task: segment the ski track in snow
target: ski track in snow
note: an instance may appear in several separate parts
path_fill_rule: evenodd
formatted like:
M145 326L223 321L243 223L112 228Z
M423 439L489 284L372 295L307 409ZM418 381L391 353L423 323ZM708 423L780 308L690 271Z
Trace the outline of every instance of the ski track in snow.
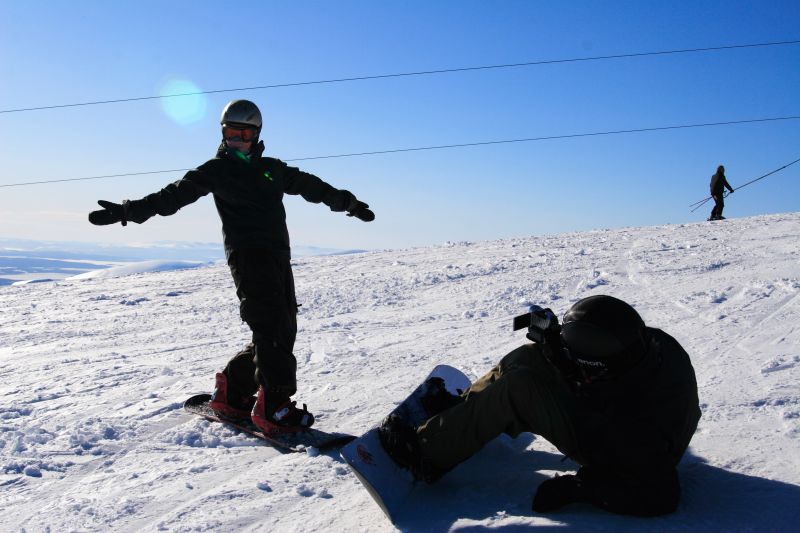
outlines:
M538 484L552 474L576 469L547 442L531 435L497 439L434 485L417 487L398 526L391 525L335 452L286 455L255 439L182 412L181 402L192 394L211 390L215 373L248 341L249 329L240 322L232 281L225 266L0 288L0 529L11 531L450 531L572 526L584 530L793 530L800 515L800 214L793 213L705 223L617 229L327 257L306 257L293 260L300 308L297 346L299 401L308 403L320 427L359 434L380 421L437 363L454 364L474 380L525 339L523 333L511 333L511 319L533 302L563 314L578 298L607 293L631 302L651 326L663 328L678 339L693 357L704 415L681 468L684 496L677 514L649 520L616 516L579 504L548 516L531 513L530 500Z

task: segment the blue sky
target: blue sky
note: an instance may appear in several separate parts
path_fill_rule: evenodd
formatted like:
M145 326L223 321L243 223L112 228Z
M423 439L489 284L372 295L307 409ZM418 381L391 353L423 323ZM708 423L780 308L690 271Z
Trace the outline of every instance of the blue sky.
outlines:
M11 2L0 3L0 110L161 94L173 86L209 90L403 72L800 39L800 10L796 1L659 1L622 2L456 1L364 2L37 2L33 7ZM0 184L193 167L213 156L219 140L219 112L230 98L248 98L261 106L268 155L284 159L388 149L783 116L800 116L800 45L576 63L213 94L200 98L157 100L0 114ZM391 248L603 228L703 221L711 205L691 214L688 205L706 196L709 176L722 163L734 187L800 157L800 120L768 123L296 162L298 166L352 192L375 208L377 219L368 225L291 196L285 199L292 242L336 248ZM140 226L94 228L85 219L97 200L137 199L181 177L176 173L0 189L0 237L122 243L167 240L221 242L219 222L210 196L168 218L157 217ZM738 192L727 201L726 215L733 217L800 209L800 163ZM176 118L168 113L187 105L189 113Z

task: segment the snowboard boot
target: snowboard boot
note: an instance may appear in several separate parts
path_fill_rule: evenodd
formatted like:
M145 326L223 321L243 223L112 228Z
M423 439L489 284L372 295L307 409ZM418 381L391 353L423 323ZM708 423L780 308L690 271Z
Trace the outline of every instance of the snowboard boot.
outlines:
M383 421L378 430L379 439L383 447L392 460L400 466L409 470L416 479L431 483L440 478L445 472L433 467L422 455L416 429L396 414L390 414Z
M426 389L423 394L420 400L427 413L427 417L430 418L452 407L461 403L464 399L459 395L453 394L446 389L444 379L437 377L432 377L425 382Z
M227 376L221 372L216 374L216 383L215 388L208 405L217 414L228 418L241 419L249 419L251 411L256 400L253 396L245 396L236 394L230 391Z
M303 409L296 408L296 401L291 401L289 396L270 394L265 392L263 387L260 387L250 416L253 423L267 435L274 434L296 433L307 430L314 424L314 416L307 410L307 406L303 403Z

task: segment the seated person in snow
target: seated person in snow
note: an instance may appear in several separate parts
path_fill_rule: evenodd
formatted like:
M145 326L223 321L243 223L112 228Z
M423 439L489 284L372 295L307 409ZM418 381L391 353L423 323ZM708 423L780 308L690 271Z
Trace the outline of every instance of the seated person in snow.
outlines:
M262 156L264 145L259 139L262 126L262 116L257 106L248 100L234 100L224 107L221 119L222 141L214 158L185 174L183 178L150 195L118 204L102 200L98 202L103 209L90 213L89 221L96 225L133 222L142 223L156 215L169 216L207 194L212 193L221 220L227 260L240 302L240 315L252 331L252 342L229 361L225 369L216 375L216 387L209 406L217 412L228 417L249 418L265 432L285 433L305 430L313 424L315 417L304 407L300 410L291 398L296 392L296 361L293 350L297 330L295 290L290 260L290 244L283 201L284 194L300 195L309 202L326 204L332 211L345 212L366 222L374 220L374 213L349 191L337 189L315 176L290 166L278 159Z
M638 313L628 304L611 296L598 295L579 300L565 315L561 326L551 310L532 307L531 314L515 318L515 328L529 326L528 339L535 341L511 351L490 371L460 396L450 396L439 401L442 411L414 429L390 414L380 428L381 442L395 461L411 470L415 477L432 483L502 433L515 437L524 431L541 435L581 466L575 474L557 476L541 483L533 500L533 511L547 513L570 503L585 502L612 512L643 516L654 516L676 511L681 490L676 467L695 432L700 415L695 374L687 353L674 338L658 329L646 327Z

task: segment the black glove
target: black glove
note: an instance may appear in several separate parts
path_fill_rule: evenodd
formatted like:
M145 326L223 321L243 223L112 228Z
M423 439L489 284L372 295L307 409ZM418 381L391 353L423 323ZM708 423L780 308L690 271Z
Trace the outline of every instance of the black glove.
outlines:
M365 222L369 222L375 220L375 215L369 208L368 204L365 203L353 198L346 210L349 216L354 216Z
M570 503L585 501L585 496L581 481L577 476L572 474L568 475L556 476L541 483L537 490L532 502L532 508L535 512L544 513L554 511Z
M104 209L91 212L88 217L90 222L95 225L107 225L121 222L123 226L126 226L128 218L127 213L126 202L119 204L103 200L99 200L98 203Z

